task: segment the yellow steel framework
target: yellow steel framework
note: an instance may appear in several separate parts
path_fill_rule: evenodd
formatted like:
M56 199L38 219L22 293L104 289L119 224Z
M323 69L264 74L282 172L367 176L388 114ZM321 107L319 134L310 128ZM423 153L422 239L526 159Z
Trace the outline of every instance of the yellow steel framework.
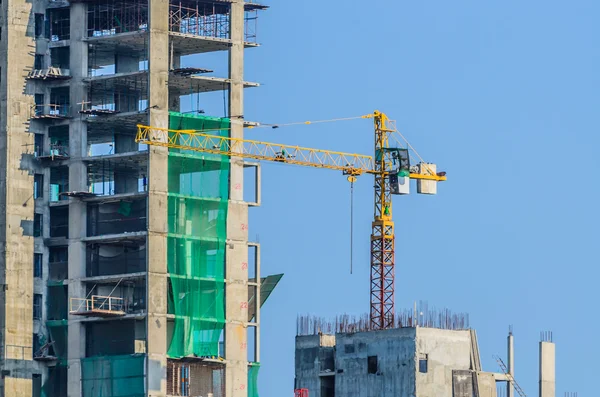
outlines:
M341 171L347 175L378 174L372 156L302 147L298 146L221 136L208 134L212 130L205 130L201 132L193 130L172 130L150 126L138 125L138 131L136 137L136 142L145 144L224 155L267 161L272 161ZM446 181L446 176L439 176L434 173L428 172L424 173L411 173L409 178L438 181Z
M342 171L349 181L354 182L357 176L367 173L374 175L374 219L372 223L371 244L371 271L370 320L372 329L386 329L394 326L394 247L395 241L391 194L390 175L395 172L396 159L393 158L394 154L390 149L390 140L397 131L392 122L384 113L377 111L361 118L374 120L375 133L374 148L375 156L364 155L237 138L210 134L210 132L218 133L223 129L198 131L194 130L175 130L139 125L136 140L139 143L200 152L269 161ZM446 180L445 173L435 173L425 165L419 168L419 173L409 172L409 178L440 182Z

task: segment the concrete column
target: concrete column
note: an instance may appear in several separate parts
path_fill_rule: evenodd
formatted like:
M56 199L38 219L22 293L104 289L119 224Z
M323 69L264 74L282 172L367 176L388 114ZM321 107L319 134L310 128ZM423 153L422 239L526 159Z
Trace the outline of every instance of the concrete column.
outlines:
M71 118L69 128L69 152L70 156L69 171L69 191L87 191L87 168L82 158L87 155L87 125L80 118L78 113L79 107L75 104L87 101L87 89L82 80L88 76L88 44L82 41L87 33L87 5L83 3L72 3L70 10L70 69L72 77L70 81L70 94ZM86 245L81 239L87 236L87 205L79 199L70 199L69 208L68 279L69 277L68 294L69 299L86 297L86 291L85 284L80 281L86 274ZM77 316L69 316L68 335L69 340L68 353L68 380L67 391L69 397L77 397L81 395L81 358L85 358L85 328Z
M514 338L511 330L507 338L507 364L508 372L514 380ZM511 381L507 381L507 397L514 397L514 387Z
M246 265L248 261L248 206L243 201L243 159L236 157L232 157L230 167L230 200L228 208L227 236L228 244L226 259L226 324L225 328L226 388L228 397L246 397L248 388L247 334L248 310L248 270ZM229 93L229 115L231 119L231 136L237 138L243 138L243 119L244 39L244 1L235 0L231 1L230 23L230 38L232 42L229 52L229 77L231 81Z
M539 397L555 397L555 343L542 341L539 344L539 366L540 370L539 387Z
M149 145L148 243L147 301L148 305L147 324L147 389L149 397L162 397L166 395L167 337L167 233L168 229L167 220L168 162L168 149L154 145ZM169 45L168 24L169 4L168 0L149 0L149 109L149 122L151 126L168 128L168 101Z
M34 240L32 236L34 213L33 186L33 173L28 172L25 153L33 147L34 138L28 129L31 108L34 103L33 97L24 92L25 78L34 64L32 33L33 29L31 0L10 0L0 3L2 34L0 45L0 206L0 309L0 338L2 359L0 363L0 369L6 371L2 381L5 396L30 397L32 392L31 375L33 363L32 359L33 327L32 313L33 295L33 264Z

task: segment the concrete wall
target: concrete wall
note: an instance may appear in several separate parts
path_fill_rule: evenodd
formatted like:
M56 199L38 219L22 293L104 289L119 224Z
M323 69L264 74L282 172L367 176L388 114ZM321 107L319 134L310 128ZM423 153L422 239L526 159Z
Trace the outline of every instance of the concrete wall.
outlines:
M167 201L168 179L168 152L167 148L156 146L149 146L148 248L147 303L148 307L147 322L147 392L149 397L161 397L166 395L167 337L167 230ZM161 128L168 128L168 113L169 109L168 80L169 68L168 51L169 45L168 24L169 4L168 0L150 0L149 5L149 73L149 125Z
M29 114L33 99L25 90L25 79L34 62L33 19L32 2L27 0L5 0L0 6L2 37L0 44L0 57L3 61L0 67L0 209L0 284L0 323L3 360L1 369L9 372L0 384L6 396L27 397L32 395L31 376L33 365L32 357L33 329L32 308L33 298L33 262L34 240L31 234L34 215L33 184L33 173L29 173L30 165L26 155L27 150L32 151L33 137L29 132Z
M336 334L334 339L330 336L304 336L296 338L296 373L295 388L308 388L310 397L323 397L321 386L324 379L335 378L335 396L343 397L453 397L453 390L460 395L471 397L475 387L473 374L470 370L471 360L471 339L469 331L454 331L424 328L402 328L380 331L340 334ZM495 391L494 381L490 374L482 374L478 379L485 396L492 396L491 390ZM333 370L329 369L328 353L335 342ZM369 357L377 357L377 367L369 369Z
M73 3L70 9L70 67L72 78L69 85L70 91L71 119L69 123L69 190L76 191L87 191L87 168L82 158L87 154L87 125L79 115L77 103L87 100L87 90L82 80L87 77L88 69L88 44L80 40L87 34L87 5L82 3ZM81 298L86 296L85 284L80 280L86 276L86 244L81 240L87 236L87 205L80 200L71 199L69 203L69 235L68 258L68 292L69 298ZM68 381L67 388L69 396L78 396L81 392L81 358L85 357L85 327L76 316L70 316L68 330L69 343L68 354Z
M372 397L389 396L408 397L414 395L415 387L415 374L416 328L404 328L352 334L336 334L336 395L352 397ZM368 356L377 356L378 366L376 374L368 374Z
M416 333L417 362L416 381L417 397L452 397L452 370L470 370L470 360L471 344L469 331L456 331L427 328L417 328ZM427 359L427 373L418 372L418 359Z
M320 381L319 374L321 366L321 352L323 349L333 349L336 344L336 339L334 335L315 335L311 336L300 336L296 337L295 370L295 388L304 388L309 389L309 397L320 397Z

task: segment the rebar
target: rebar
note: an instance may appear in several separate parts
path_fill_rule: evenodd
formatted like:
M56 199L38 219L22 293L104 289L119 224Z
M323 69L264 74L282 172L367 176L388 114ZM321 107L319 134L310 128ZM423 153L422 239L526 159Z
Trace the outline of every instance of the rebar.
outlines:
M419 302L414 309L406 309L396 314L393 328L413 328L417 327L432 328L452 330L465 330L470 328L469 321L469 315L465 313L454 313L446 308L438 309L434 308L430 308L426 302ZM337 315L333 320L316 316L306 315L300 315L297 319L297 336L302 336L322 334L347 333L364 332L372 331L370 321L368 314L357 316L346 314Z

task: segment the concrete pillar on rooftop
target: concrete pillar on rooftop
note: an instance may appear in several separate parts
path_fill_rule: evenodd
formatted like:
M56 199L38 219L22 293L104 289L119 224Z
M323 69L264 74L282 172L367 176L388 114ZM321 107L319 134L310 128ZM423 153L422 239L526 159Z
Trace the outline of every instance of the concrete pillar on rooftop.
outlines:
M539 368L540 372L539 383L539 397L555 397L555 344L547 341L541 341L539 344Z
M511 329L507 338L507 366L508 372L514 380L514 338ZM514 387L510 379L507 383L507 397L514 397Z

